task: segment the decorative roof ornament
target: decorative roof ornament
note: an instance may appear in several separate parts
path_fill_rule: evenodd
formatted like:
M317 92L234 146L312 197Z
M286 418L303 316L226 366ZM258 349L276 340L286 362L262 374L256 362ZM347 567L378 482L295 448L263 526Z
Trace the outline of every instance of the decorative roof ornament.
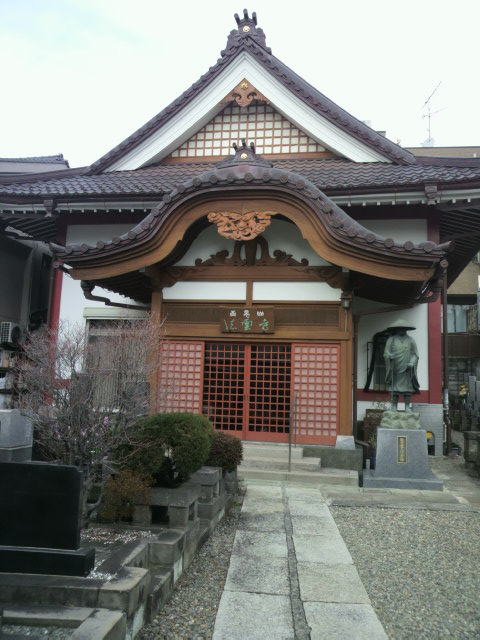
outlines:
M245 139L242 139L242 144L240 147L235 143L232 144L235 154L221 161L216 167L220 168L237 166L246 165L244 164L255 165L265 167L273 167L273 163L266 160L261 156L255 153L255 146L252 141L248 147Z
M249 106L253 100L262 101L269 105L270 101L249 82L249 81L244 78L220 103L221 105L230 103L234 101L240 106L243 107Z
M217 225L218 233L225 238L237 241L248 241L253 239L260 235L271 223L271 216L276 214L272 211L252 211L243 213L229 212L210 212L207 217L209 222Z
M237 14L234 15L238 28L237 30L232 30L228 37L226 50L239 44L243 38L251 38L269 53L271 53L271 49L266 46L266 38L262 29L257 26L257 17L255 12L253 12L251 17L249 17L248 10L244 9L242 18Z

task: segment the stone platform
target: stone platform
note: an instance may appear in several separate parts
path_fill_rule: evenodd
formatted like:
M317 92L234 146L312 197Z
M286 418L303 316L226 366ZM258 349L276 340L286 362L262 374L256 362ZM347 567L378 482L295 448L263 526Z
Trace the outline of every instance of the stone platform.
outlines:
M426 430L379 428L377 434L377 447L376 466L375 470L365 470L363 476L363 487L368 488L387 488L414 489L443 491L443 484L430 470L428 462L427 439Z

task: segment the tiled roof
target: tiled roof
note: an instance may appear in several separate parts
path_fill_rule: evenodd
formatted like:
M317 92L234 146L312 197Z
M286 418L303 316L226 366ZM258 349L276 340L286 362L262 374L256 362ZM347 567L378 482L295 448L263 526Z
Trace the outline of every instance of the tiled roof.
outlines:
M411 242L396 244L393 239L380 236L370 231L354 220L332 201L308 179L295 173L272 166L245 145L236 149L235 156L225 160L216 167L211 165L209 170L180 184L169 193L164 195L159 203L144 220L124 235L114 238L109 242L99 241L94 247L86 244L63 247L50 245L56 255L66 259L71 265L96 257L101 259L109 254L122 252L134 245L143 245L156 234L175 209L179 201L184 201L188 196L208 190L220 195L223 189L231 189L232 185L266 186L286 192L298 194L300 198L308 200L311 207L329 235L344 244L359 248L364 253L388 255L390 259L403 258L427 261L428 265L439 261L449 249L449 245L437 245L432 242L423 242L417 245Z
M0 180L0 196L34 199L69 197L156 197L169 192L178 185L202 173L214 169L212 163L162 165L131 171L119 171L90 176L77 171L66 171L43 178L35 177L19 180L4 178ZM356 163L346 160L332 159L274 160L272 161L275 168L299 174L326 193L381 188L411 188L434 182L439 188L443 185L480 182L480 162L469 161L468 166L456 165L451 161L443 165L422 162L412 165L397 165L382 163Z
M63 164L66 162L62 154L58 154L53 156L37 156L33 157L11 158L0 158L0 162L10 162L14 163L16 162L45 163L49 164L54 163L59 163Z
M226 49L221 52L221 56L207 72L179 97L134 133L94 163L91 167L91 173L97 173L110 166L121 157L150 136L184 108L187 104L204 90L241 52L246 51L274 77L298 98L323 117L381 155L401 164L413 164L416 158L408 151L395 144L348 113L304 80L274 56L266 45L264 31L256 26L256 17L249 18L245 11L243 20L236 17L238 29L231 32L228 38Z

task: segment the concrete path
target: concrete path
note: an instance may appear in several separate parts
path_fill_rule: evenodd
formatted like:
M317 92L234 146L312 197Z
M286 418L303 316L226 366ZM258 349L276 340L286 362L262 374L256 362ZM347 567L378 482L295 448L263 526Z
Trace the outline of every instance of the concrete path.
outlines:
M249 480L239 525L236 535L227 578L215 623L214 640L325 639L339 638L360 640L365 639L373 640L387 637L375 613L355 567L321 492L316 487L284 485L268 485Z

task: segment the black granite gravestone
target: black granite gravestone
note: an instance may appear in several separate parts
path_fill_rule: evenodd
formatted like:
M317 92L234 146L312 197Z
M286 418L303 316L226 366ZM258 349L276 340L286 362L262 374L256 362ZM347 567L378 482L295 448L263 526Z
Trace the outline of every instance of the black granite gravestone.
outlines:
M83 484L83 475L78 468L71 466L33 462L29 463L0 463L0 572L41 573L67 575L87 575L93 567L95 552L93 548L80 548L80 524Z

